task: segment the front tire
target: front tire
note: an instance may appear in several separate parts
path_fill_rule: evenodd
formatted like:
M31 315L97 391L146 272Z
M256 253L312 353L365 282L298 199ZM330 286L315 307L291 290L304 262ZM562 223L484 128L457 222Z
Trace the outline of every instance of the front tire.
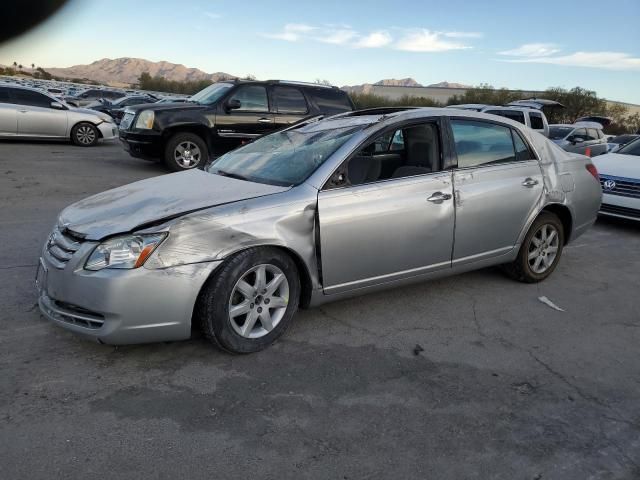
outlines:
M546 279L555 269L560 259L563 250L565 234L562 222L556 215L550 212L543 211L532 224L521 246L518 256L514 262L505 266L505 270L513 279L526 283L535 283Z
M193 169L205 164L208 158L208 150L205 141L199 136L192 133L184 132L173 135L166 143L164 155L164 160L166 165L170 170L175 172Z
M200 295L195 314L205 336L225 350L232 353L250 353L259 351L270 345L285 333L298 307L300 292L300 280L297 268L290 256L277 248L261 247L246 250L234 255L221 266L219 272L208 281Z
M98 143L99 137L99 132L96 126L88 122L81 122L76 125L72 128L71 135L71 139L74 144L80 146L87 147L94 146Z

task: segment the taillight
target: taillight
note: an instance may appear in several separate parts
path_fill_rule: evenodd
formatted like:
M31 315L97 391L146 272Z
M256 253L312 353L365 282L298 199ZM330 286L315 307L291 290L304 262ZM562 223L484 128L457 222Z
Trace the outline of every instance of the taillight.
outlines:
M586 168L589 172L595 179L599 181L600 179L596 166L590 163L586 165Z

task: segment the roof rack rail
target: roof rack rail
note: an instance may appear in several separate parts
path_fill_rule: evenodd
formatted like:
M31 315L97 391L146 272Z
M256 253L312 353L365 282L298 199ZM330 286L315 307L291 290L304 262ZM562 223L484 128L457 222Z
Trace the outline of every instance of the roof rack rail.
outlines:
M356 110L340 114L339 116L344 117L356 116L373 115L386 115L404 111L418 109L424 107L417 107L407 106L405 107L378 107Z
M268 82L273 83L289 84L298 85L302 85L323 88L334 89L338 89L337 86L321 84L319 83L309 82L290 80L268 80Z

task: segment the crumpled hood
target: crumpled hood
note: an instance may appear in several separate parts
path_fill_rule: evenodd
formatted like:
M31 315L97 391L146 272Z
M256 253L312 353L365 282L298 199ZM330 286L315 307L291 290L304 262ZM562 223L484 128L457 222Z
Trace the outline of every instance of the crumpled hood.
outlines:
M605 175L630 178L636 179L640 179L640 156L611 153L592 158L592 161L600 174Z
M59 223L72 231L85 236L88 240L99 240L110 235L132 231L142 225L202 209L219 205L286 191L290 188L245 181L208 173L200 170L164 175L140 181L94 195L71 205L61 212Z

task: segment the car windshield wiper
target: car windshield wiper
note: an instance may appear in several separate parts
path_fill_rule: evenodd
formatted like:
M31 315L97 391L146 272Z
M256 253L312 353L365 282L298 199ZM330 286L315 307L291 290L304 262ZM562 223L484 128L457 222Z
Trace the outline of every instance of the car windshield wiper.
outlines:
M231 172L229 172L219 169L214 173L224 176L241 180L247 181L251 181L250 179L244 176Z

